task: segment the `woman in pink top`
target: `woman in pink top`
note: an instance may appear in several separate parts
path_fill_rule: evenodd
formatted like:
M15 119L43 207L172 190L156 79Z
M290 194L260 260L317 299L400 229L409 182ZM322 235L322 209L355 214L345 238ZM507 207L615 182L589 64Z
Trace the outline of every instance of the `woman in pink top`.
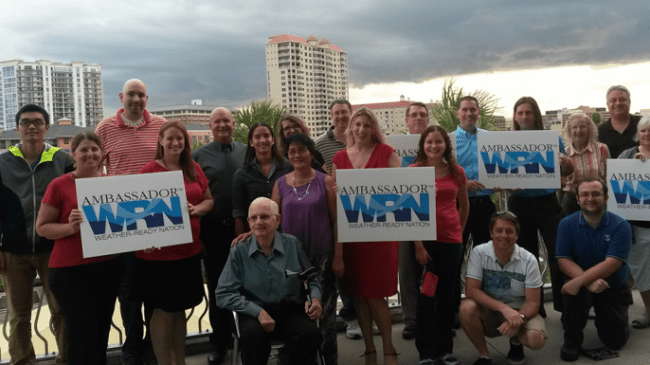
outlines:
M436 205L436 219L437 239L433 241L415 241L417 262L439 278L434 298L418 294L416 314L416 346L420 354L421 364L429 364L440 363L448 365L456 365L458 361L453 354L453 337L452 330L454 315L454 289L462 247L462 235L469 213L469 204L465 173L463 169L456 163L449 137L446 131L441 126L430 126L421 134L415 163L408 167L435 167Z
M42 201L36 224L36 230L39 235L56 241L50 259L49 284L63 315L68 342L67 349L58 349L67 352L68 365L106 364L106 352L111 322L119 287L126 264L124 257L112 255L96 257L84 258L81 244L80 225L83 219L77 200L76 183L78 179L97 177L103 176L100 171L105 155L100 138L94 132L82 132L74 137L71 143L71 154L75 161L76 170L53 180L48 187Z
M186 329L185 310L193 308L203 300L204 292L200 261L202 246L200 239L200 225L199 218L212 210L214 203L208 185L208 181L201 168L191 157L191 140L185 126L177 121L163 123L160 129L155 160L141 168L140 173L150 173L172 171L182 171L183 175L193 241L188 243L136 252L137 264L130 295L135 300L144 302L146 308L154 309L150 325L152 342L157 360L161 365L174 364L185 364L185 339Z

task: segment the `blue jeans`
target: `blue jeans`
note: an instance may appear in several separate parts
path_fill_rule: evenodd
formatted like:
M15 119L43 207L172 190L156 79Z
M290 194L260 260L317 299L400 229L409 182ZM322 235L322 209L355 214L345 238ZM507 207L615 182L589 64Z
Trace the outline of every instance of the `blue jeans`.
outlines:
M452 330L455 310L454 295L457 267L462 249L462 244L445 243L434 241L425 241L424 246L432 260L426 264L427 270L438 276L438 282L435 294L433 298L418 293L418 297L416 317L417 322L416 333L416 347L420 355L420 359L434 359L453 352L453 339ZM416 261L415 265L421 266Z

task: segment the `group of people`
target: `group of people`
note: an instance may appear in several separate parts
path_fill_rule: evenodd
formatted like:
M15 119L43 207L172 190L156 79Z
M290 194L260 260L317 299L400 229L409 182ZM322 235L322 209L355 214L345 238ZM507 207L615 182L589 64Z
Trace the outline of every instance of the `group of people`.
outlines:
M209 365L222 364L231 340L232 311L239 313L243 364L266 364L272 338L287 342L288 364L315 364L317 352L327 365L337 364L336 313L337 293L345 304L340 313L347 321L357 320L365 343L364 362L377 365L378 352L373 340L373 321L381 338L384 364L398 364L398 354L392 342L391 317L386 298L397 293L399 271L405 339L414 338L422 365L459 363L453 352L454 325L461 325L480 355L475 364L492 364L484 336L510 336L509 362L520 365L525 360L523 346L539 350L545 343L542 279L538 265L540 232L547 251L553 289L553 309L573 315L561 317L566 339L559 356L565 361L578 359L590 306L595 307L597 332L606 346L619 350L629 337L627 309L632 300L627 279L628 265L647 309L644 316L631 322L637 328L650 327L650 276L646 268L650 247L649 222L627 221L607 211L606 158L650 158L650 118L639 119L629 114L630 98L628 89L616 85L606 92L611 119L597 126L584 115L571 116L565 129L566 149L560 138L562 189L530 189L513 191L509 200L510 211L496 212L491 190L478 181L478 134L490 133L476 126L480 115L479 101L471 96L461 98L457 106L456 152L446 129L430 124L427 105L415 101L407 108L405 121L409 134L419 134L418 154L410 168L435 166L437 240L433 241L339 243L336 220L337 170L400 167L398 154L387 144L374 112L362 106L355 111L347 100L336 100L329 106L333 127L314 141L302 119L285 114L275 128L261 122L250 127L247 145L233 140L234 120L228 108L215 108L208 123L215 140L191 152L191 137L181 122L169 122L146 111L148 97L144 83L135 79L127 81L119 97L125 107L99 124L95 132L83 132L72 139L69 154L44 142L50 119L44 108L28 104L15 115L21 143L0 156L2 241L0 260L11 312L10 353L13 364L35 363L30 328L31 290L36 273L41 277L51 312L59 353L56 363L105 364L109 330L117 297L127 333L121 356L125 365L184 364L185 311L199 304L204 294L201 259L206 269L213 351L208 356ZM181 170L184 178L193 242L169 247L154 247L133 253L83 258L79 229L83 219L75 194L76 179ZM515 130L544 130L540 109L532 97L523 97L514 105L513 116ZM438 276L434 297L423 295L419 288L423 269ZM465 250L471 250L466 276L466 300L461 303L460 272Z

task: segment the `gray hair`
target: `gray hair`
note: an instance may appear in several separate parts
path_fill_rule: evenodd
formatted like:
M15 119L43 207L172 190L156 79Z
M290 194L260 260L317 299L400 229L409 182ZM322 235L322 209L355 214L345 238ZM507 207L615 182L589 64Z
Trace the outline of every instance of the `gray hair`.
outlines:
M630 99L630 93L628 89L625 86L621 85L613 85L607 90L606 95L606 101L608 98L610 93L617 90L622 91L626 94L628 99Z
M250 215L251 210L254 205L265 203L269 205L272 214L275 215L279 214L279 208L277 204L277 203L270 199L265 197L258 197L250 204L249 208L248 215Z
M634 141L638 142L639 140L639 130L647 127L650 126L650 116L643 116L639 121L637 125L637 131L633 139Z
M568 144L572 144L573 140L573 136L570 130L571 125L575 122L582 120L588 121L588 137L587 144L593 143L598 141L598 129L595 123L585 114L579 113L570 116L565 126L564 131L564 137Z

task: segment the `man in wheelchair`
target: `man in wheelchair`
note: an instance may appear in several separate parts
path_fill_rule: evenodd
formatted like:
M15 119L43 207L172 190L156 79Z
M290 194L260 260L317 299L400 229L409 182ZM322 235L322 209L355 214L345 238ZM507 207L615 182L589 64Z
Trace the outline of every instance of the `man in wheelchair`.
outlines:
M241 359L244 365L266 364L271 350L270 340L285 341L290 364L311 364L315 362L317 350L321 342L320 332L314 321L320 317L322 310L320 300L322 293L316 271L308 279L309 293L303 293L298 275L312 266L303 250L301 242L293 236L275 231L280 223L280 216L277 204L269 199L261 197L254 200L249 209L248 221L253 235L232 248L226 265L220 277L216 292L216 301L218 306L239 313ZM311 295L311 305L307 304L307 294Z

